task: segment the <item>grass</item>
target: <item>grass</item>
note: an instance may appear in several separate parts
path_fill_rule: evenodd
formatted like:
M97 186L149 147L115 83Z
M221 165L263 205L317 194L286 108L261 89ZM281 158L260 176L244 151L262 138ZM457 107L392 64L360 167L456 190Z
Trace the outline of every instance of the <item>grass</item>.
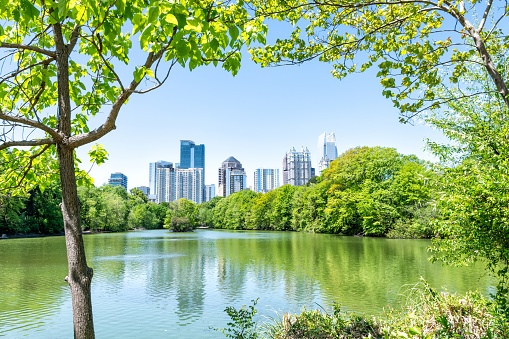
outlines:
M425 281L410 290L406 305L400 310L391 309L385 310L383 316L370 318L340 311L339 305L335 305L331 314L320 310L304 310L299 314L284 313L270 323L264 324L264 330L258 337L280 339L313 338L311 339L348 338L354 339L361 338L416 338L423 339L436 338L447 339L451 338L476 339L509 338L509 315L501 310L497 304L478 293L471 292L464 295L458 295L435 291Z

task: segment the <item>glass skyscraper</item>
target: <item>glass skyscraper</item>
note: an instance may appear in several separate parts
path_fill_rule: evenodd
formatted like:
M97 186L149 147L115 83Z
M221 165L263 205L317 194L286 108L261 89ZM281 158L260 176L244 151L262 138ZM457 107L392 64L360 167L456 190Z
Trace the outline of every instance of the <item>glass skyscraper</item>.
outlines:
M111 174L109 179L108 180L108 184L115 186L121 186L125 188L127 191L127 186L128 180L127 176L120 172L116 172Z
M196 168L200 168L205 169L205 145L203 144L196 145L193 141L189 140L181 140L180 155L180 168L183 169Z

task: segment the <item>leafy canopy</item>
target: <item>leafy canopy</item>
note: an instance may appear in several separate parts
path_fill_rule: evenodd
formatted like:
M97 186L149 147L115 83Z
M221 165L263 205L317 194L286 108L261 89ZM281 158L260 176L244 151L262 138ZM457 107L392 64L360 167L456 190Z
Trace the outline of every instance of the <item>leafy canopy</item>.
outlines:
M2 68L0 72L0 160L9 164L10 169L2 173L1 183L4 188L25 190L29 188L24 182L39 184L42 188L56 177L58 172L55 145L60 143L72 148L94 142L115 128L115 121L121 106L125 104L132 94L143 94L161 86L168 78L170 72L175 65L191 69L208 64L219 65L234 75L239 71L241 56L240 49L244 44L263 39L266 29L259 20L250 19L245 1L183 0L70 0L66 1L42 0L0 0L0 45ZM91 159L99 165L107 159L107 152L97 143L89 152ZM70 130L62 121L63 112L57 109L58 103L70 111ZM77 172L78 184L85 184L87 180L86 172ZM68 75L68 107L66 101L65 75ZM90 122L94 118L106 117L103 121ZM90 126L99 126L93 130Z

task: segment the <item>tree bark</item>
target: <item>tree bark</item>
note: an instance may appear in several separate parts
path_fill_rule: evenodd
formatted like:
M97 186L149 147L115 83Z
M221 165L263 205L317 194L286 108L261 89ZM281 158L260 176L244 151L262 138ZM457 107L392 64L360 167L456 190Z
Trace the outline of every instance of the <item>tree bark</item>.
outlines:
M74 330L74 337L78 339L89 339L95 337L94 332L91 296L91 285L93 270L88 267L86 259L81 227L80 212L80 204L77 193L74 158L74 149L67 144L71 134L71 113L69 83L69 52L65 46L60 23L55 23L53 28L56 52L58 91L58 133L62 139L56 145L59 163L60 176L62 188L62 199L61 208L63 216L67 253L69 275L65 279L70 286L72 302Z
M63 145L59 144L57 148L62 189L62 201L61 208L63 216L67 251L67 257L69 274L65 279L70 286L72 302L74 331L74 338L83 339L95 338L94 332L91 293L91 283L93 274L93 270L87 265L81 227L80 212L80 204L77 193L73 150L67 148Z

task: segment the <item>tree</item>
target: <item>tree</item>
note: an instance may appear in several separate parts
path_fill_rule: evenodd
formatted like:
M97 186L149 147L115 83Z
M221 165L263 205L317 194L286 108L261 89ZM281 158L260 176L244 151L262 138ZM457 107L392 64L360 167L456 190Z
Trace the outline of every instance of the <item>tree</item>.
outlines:
M504 28L508 27L509 4L503 1L423 0L367 0L363 1L341 0L336 1L320 0L255 0L257 15L291 23L294 27L290 37L277 40L273 45L251 49L253 59L265 66L288 64L298 64L316 58L324 62L332 63L334 77L341 78L352 72L363 71L375 65L379 67L378 75L384 88L383 94L392 100L401 113L401 121L405 121L430 108L436 108L458 97L438 95L436 90L444 83L453 85L458 83L459 76L474 65L480 65L494 86L490 92L504 102L505 106L509 108L509 95L507 74L501 74L503 66L495 56L505 54L509 46L509 40ZM483 92L476 92L461 96L465 98L483 94Z
M87 182L86 172L78 171L75 148L95 142L115 128L115 122L121 109L132 95L146 93L159 87L166 81L173 66L178 64L191 70L202 65L221 63L225 70L236 74L240 65L240 50L243 44L262 39L266 30L258 20L247 21L248 13L243 2L185 1L154 0L149 3L141 0L101 0L64 1L44 0L27 1L1 0L0 5L0 49L5 51L0 60L7 61L0 74L0 119L2 126L0 137L0 155L9 168L1 177L2 188L22 192L37 184L43 191L47 182L60 178L62 189L62 209L67 247L69 273L66 279L71 289L75 338L94 338L90 288L93 272L87 265L81 232L80 207L76 186ZM101 146L95 144L88 153L98 165L106 160L107 154ZM88 126L89 118L106 117L92 131ZM134 54L145 59L143 63L135 67L129 58ZM130 68L131 73L120 73L119 68ZM138 38L139 44L132 44ZM99 112L107 113L95 116Z
M447 110L435 110L426 116L426 121L439 129L452 140L452 144L439 144L429 141L428 146L441 160L441 164L437 165L438 174L438 183L442 189L438 205L442 217L435 220L434 259L450 264L466 264L479 260L484 261L492 273L500 278L498 289L499 295L507 298L509 279L509 234L508 230L509 218L509 144L508 140L509 122L509 110L504 101L494 93L495 87L486 71L478 67L472 67L458 77L463 84L462 88L441 87L440 91L452 96L459 96L459 92L466 94L481 92L487 93L469 100L462 98L448 103ZM498 55L497 62L504 66L499 69L505 77L509 76L509 61L506 56Z

